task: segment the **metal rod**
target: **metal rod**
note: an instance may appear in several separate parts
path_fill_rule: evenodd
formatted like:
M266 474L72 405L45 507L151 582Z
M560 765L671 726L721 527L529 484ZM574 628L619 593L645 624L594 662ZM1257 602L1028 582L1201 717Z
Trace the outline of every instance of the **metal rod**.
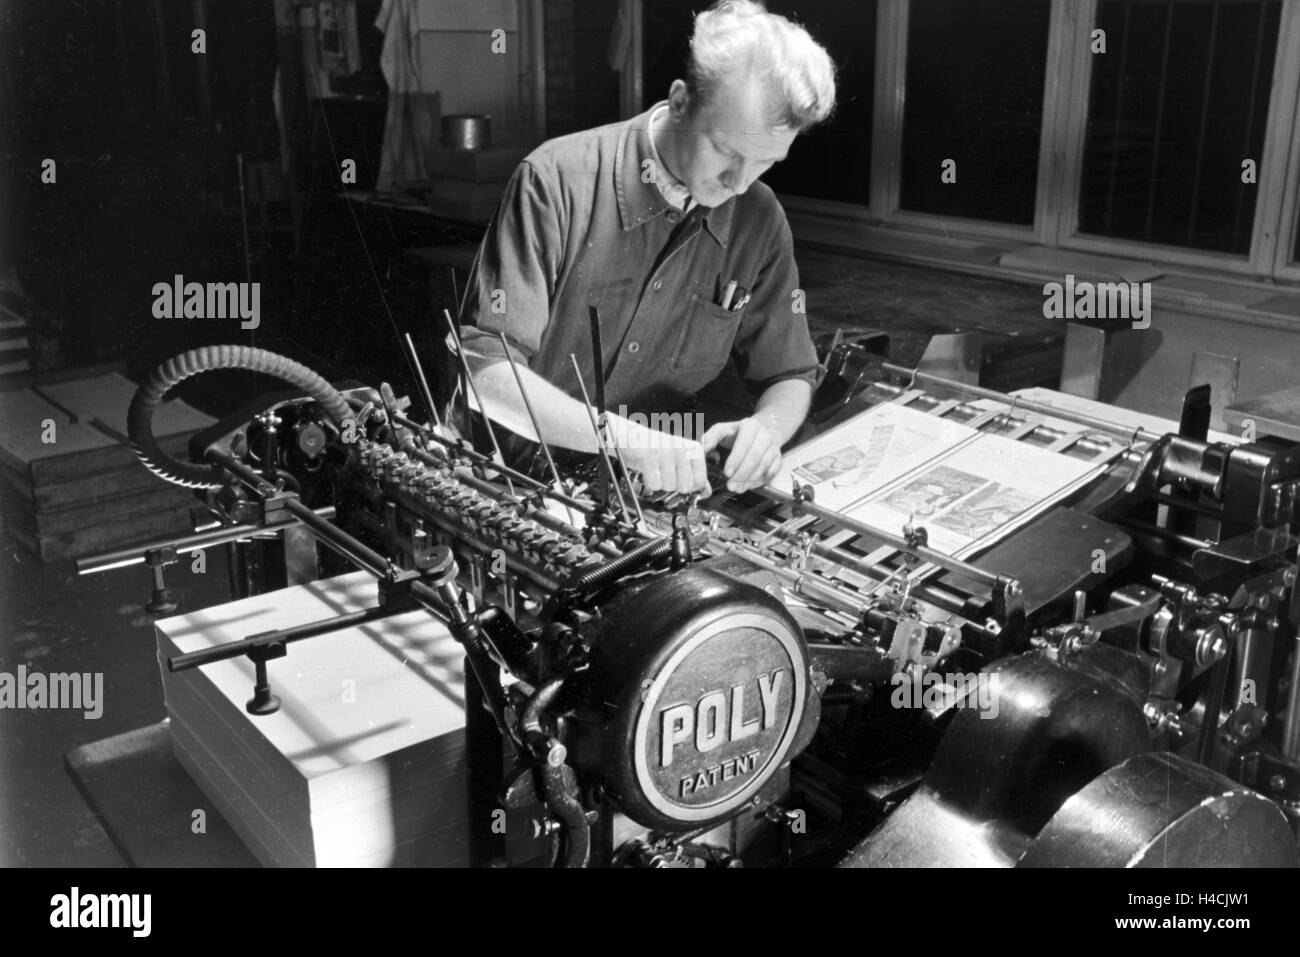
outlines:
M1290 682L1284 719L1283 734L1281 746L1282 756L1289 762L1300 762L1300 634L1293 639L1293 649L1291 659Z
M442 422L438 412L416 348L409 332L404 335L405 340L417 377L417 381L430 415L437 427L442 428Z
M144 563L146 551L169 547L180 553L188 553L250 537L256 534L272 533L297 524L296 519L262 525L242 524L221 527L188 535L182 538L161 538L111 552L76 559L75 568L78 575L94 574L114 569ZM315 512L322 519L334 518L335 511L334 506L327 506Z
M575 354L570 353L570 357L582 395L584 403L596 440L598 453L604 463L625 519L632 525L631 514L628 509L621 490L620 483L614 469L613 463L605 446L604 437L593 412L589 395Z
M1033 425L1031 429L1018 438L1017 441L1026 442L1031 435L1048 439L1050 443L1075 434L1051 427L1043 423L1030 423L1026 418L1005 412L994 417L1014 427ZM988 415L988 410L978 408L970 403L959 403L948 408L937 417L945 418L952 412L963 412L973 415ZM1111 446L1083 437L1074 442L1074 447L1083 448L1097 453L1108 452ZM883 382L876 382L871 385L889 393L897 395L905 392L902 387ZM1024 408L1024 402L1013 396L1015 409ZM926 395L915 400L914 407L921 404ZM931 408L930 414L935 414Z
M1194 550L1213 548L1216 543L1180 534L1149 523L1121 516L1110 519L1115 523L1130 530L1170 541L1181 546Z
M284 508L314 532L321 541L353 562L378 577L385 578L395 575L397 570L388 559L329 522L322 519L294 495L284 498ZM239 460L225 452L213 448L208 450L207 457L215 461L254 491L262 495L278 494L279 490Z
M599 424L603 428L607 425L606 390L603 351L598 308L593 304L589 309L589 322L591 335L596 385L596 406ZM644 514L631 480L631 473L627 468L619 447L616 442L612 444L615 456L618 461L620 469L627 480L628 492L636 511L638 522L645 523Z
M627 478L628 494L631 499L637 515L638 522L645 523L645 517L631 478L631 474L626 465L621 453L621 448L613 442L612 447L619 464L620 469ZM600 421L603 427L607 420L607 413L602 412Z
M344 628L365 624L415 610L410 606L377 606L356 612L346 613L327 619L254 635L207 649L168 657L166 661L169 672L173 673L244 655L253 648L282 642L287 643L321 635Z
M593 504L564 493L556 492L545 483L518 471L495 463L490 457L458 442L438 435L425 427L399 414L397 420L399 424L420 431L449 449L464 455L472 461L491 466L498 471L511 476L518 482L585 514L595 511ZM410 454L426 464L436 467L445 467L447 463L439 461L428 453L417 449Z
M322 542L353 562L378 577L385 578L395 575L397 570L388 559L331 523L319 520L309 508L295 497L285 501L285 508L300 518L317 536Z
M480 413L494 450L504 464L505 457L498 442L486 407L482 400L472 375L455 322L447 309L443 309L443 314L453 338L456 353L464 372L470 390L479 407ZM512 496L516 494L511 477L503 474Z
M822 602L839 611L856 616L867 608L868 604L842 586L819 580L806 573L797 572L774 561L752 546L742 542L726 543L723 549L735 552L774 574L795 592Z
M1130 430L1117 426L1113 423L1083 413L1060 409L1043 403L1015 397L1015 408L1076 422L1125 439L1133 438L1145 441L1156 441L1164 436L1141 428ZM980 398L992 399L1010 405L1011 401L1004 393L974 385L958 382L918 370L913 370L890 363L882 363L881 367L884 371L921 380Z
M847 568L872 580L876 584L873 594L892 577L905 571L904 565L891 570L883 563L873 564L838 547L814 540L811 545L811 552L822 559ZM959 613L962 603L923 582L915 584L911 593L948 612ZM801 528L785 528L779 525L766 533L765 537L774 536L796 544L802 544L801 537L804 533Z
M605 390L603 352L600 334L598 309L594 305L589 307L589 330L592 347L592 356L595 381L597 419L599 420L605 408ZM602 497L606 502L610 499L608 483L611 477L602 474ZM598 446L602 445L602 437L598 435ZM618 480L615 475L612 480L617 486ZM582 382L582 375L578 372L579 381ZM575 361L575 373L578 367ZM592 404L588 398L588 405ZM584 397L586 392L584 387Z
M839 526L853 531L945 569L962 575L984 584L995 585L1000 576L924 546L911 546L903 538L865 524L849 517L806 501L797 503L793 495L768 486L763 491L770 497Z
M1222 510L1209 507L1194 501L1182 500L1166 494L1157 492L1151 494L1151 500L1173 507L1190 511L1220 521L1224 518Z
M506 360L512 371L529 417L541 448L557 484L562 490L565 486L552 455L549 446L544 437L521 375L515 365L508 341L503 332L497 334L505 352Z

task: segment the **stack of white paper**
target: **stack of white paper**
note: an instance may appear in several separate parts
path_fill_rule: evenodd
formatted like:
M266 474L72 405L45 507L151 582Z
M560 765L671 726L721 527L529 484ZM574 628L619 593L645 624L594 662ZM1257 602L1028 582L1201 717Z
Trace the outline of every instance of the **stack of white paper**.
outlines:
M157 622L156 631L174 752L218 809L264 864L286 866L468 865L462 652L443 624L422 610L288 644L288 656L268 662L269 681L282 706L275 714L258 717L244 710L254 684L254 665L242 656L174 674L165 665L169 656L205 649L268 631L316 621L377 604L377 588L371 575L359 573L295 587Z

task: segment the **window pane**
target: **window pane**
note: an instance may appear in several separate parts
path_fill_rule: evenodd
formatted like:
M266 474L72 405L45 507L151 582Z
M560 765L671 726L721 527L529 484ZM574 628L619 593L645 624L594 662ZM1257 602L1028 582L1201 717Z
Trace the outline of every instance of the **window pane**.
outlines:
M908 31L900 204L904 209L1032 226L1034 213L1050 10L1049 0L999 0L994 4L967 0L912 0ZM955 182L941 182L944 160L955 160Z
M787 194L868 205L870 188L871 134L875 59L876 1L845 3L841 0L770 0L768 9L802 24L818 43L826 47L837 67L837 98L835 112L828 122L797 138L786 160L772 168L762 179L774 189Z
M1281 5L1280 0L1142 2L1138 0L1101 0L1097 24L1106 34L1106 53L1094 55L1080 207L1080 229L1088 233L1236 254L1249 253L1257 186L1243 181L1243 161L1261 159Z

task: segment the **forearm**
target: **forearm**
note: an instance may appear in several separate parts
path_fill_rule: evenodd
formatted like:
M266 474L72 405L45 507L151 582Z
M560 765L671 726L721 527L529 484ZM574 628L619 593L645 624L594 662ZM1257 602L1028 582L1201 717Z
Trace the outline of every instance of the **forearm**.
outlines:
M607 414L609 440L620 449L620 457L628 469L641 475L645 487L650 490L683 491L708 490L708 482L703 449L699 443L648 429L620 416ZM540 431L549 445L594 454L598 448L588 408L517 362L515 367L524 383ZM471 360L475 383L490 417L512 431L533 440L536 434L513 373L505 358L484 356Z
M598 449L588 412L582 402L568 395L521 363L515 362L515 368L524 384L537 423L547 444L575 451L593 453ZM536 435L517 381L506 359L496 356L475 357L469 356L476 386L490 418L516 434L535 441Z
M754 417L775 433L783 445L798 432L806 417L811 403L812 388L806 381L793 379L777 382L764 391L756 403Z

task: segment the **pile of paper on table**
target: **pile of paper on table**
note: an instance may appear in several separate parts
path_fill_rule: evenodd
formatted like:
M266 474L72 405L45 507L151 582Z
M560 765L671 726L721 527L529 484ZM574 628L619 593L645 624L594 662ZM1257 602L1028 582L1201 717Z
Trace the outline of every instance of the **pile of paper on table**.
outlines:
M360 572L294 587L160 621L155 626L174 753L226 819L264 864L283 866L468 866L468 840L463 701L462 650L440 621L421 610L287 644L288 656L268 662L269 681L282 706L273 715L255 716L244 710L254 685L254 666L245 656L171 674L166 658L377 605L377 586L372 576Z

